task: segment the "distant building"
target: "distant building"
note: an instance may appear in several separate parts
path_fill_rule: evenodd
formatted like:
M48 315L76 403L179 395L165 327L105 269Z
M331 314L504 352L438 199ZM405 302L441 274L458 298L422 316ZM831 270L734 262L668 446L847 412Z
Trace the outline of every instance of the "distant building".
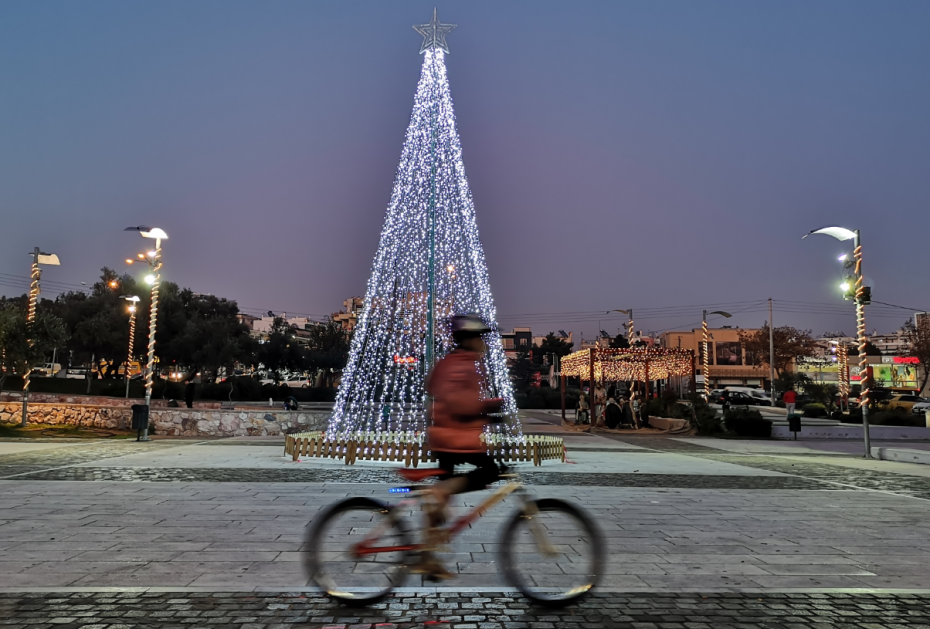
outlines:
M533 343L533 336L530 327L515 327L510 333L500 333L504 351L507 357L511 359L516 358L517 354L524 352L532 353Z
M350 332L354 330L364 307L364 302L363 298L355 296L348 299L343 302L344 310L332 314L332 320L341 326L346 332Z
M757 330L724 327L709 329L708 349L709 365L707 374L703 373L702 329L695 329L684 331L670 331L662 333L659 338L662 347L688 349L694 352L696 362L697 388L701 389L705 378L710 378L711 388L721 388L727 386L753 386L764 387L769 375L769 368L761 363L761 357L757 357L745 351L739 337L740 332L756 332Z

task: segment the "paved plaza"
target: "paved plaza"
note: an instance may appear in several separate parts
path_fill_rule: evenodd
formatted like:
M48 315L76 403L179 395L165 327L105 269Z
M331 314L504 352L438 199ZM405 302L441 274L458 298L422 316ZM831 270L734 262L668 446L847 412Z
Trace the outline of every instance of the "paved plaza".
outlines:
M581 606L555 613L531 608L500 579L496 562L500 529L513 505L498 506L457 538L442 559L459 578L437 588L412 575L398 595L380 606L358 611L336 605L312 592L299 562L306 526L326 505L353 494L388 500L397 464L306 459L296 462L284 456L282 439L243 438L211 440L0 442L0 626L216 626L371 625L382 623L410 626L436 621L473 629L496 627L930 627L930 468L918 465L860 459L857 443L747 441L664 436L646 433L617 435L567 434L568 461L518 465L519 476L538 496L568 499L583 506L601 526L610 553L599 595ZM558 430L549 415L525 412L525 430L554 435ZM456 508L475 504L481 493L458 497Z

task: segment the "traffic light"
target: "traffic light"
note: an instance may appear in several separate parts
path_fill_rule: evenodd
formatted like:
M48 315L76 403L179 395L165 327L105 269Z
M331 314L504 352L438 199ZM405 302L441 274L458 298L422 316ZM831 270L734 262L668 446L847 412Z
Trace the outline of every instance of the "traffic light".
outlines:
M871 287L865 286L862 290L860 300L863 305L869 305L871 302Z

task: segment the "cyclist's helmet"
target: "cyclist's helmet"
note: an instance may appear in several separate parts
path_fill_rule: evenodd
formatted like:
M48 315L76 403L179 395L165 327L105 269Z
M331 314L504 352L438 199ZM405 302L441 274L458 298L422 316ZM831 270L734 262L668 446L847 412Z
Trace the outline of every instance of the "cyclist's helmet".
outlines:
M491 328L476 314L469 313L465 314L454 315L450 320L451 334L455 340L473 337L480 336L491 331Z

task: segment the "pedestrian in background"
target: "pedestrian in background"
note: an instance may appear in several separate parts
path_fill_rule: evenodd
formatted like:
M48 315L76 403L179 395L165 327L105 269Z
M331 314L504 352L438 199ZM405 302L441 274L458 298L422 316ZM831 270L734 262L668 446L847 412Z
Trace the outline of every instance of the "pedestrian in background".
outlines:
M796 394L793 388L789 388L783 395L783 400L786 406L787 414L790 415L795 413L796 401Z

